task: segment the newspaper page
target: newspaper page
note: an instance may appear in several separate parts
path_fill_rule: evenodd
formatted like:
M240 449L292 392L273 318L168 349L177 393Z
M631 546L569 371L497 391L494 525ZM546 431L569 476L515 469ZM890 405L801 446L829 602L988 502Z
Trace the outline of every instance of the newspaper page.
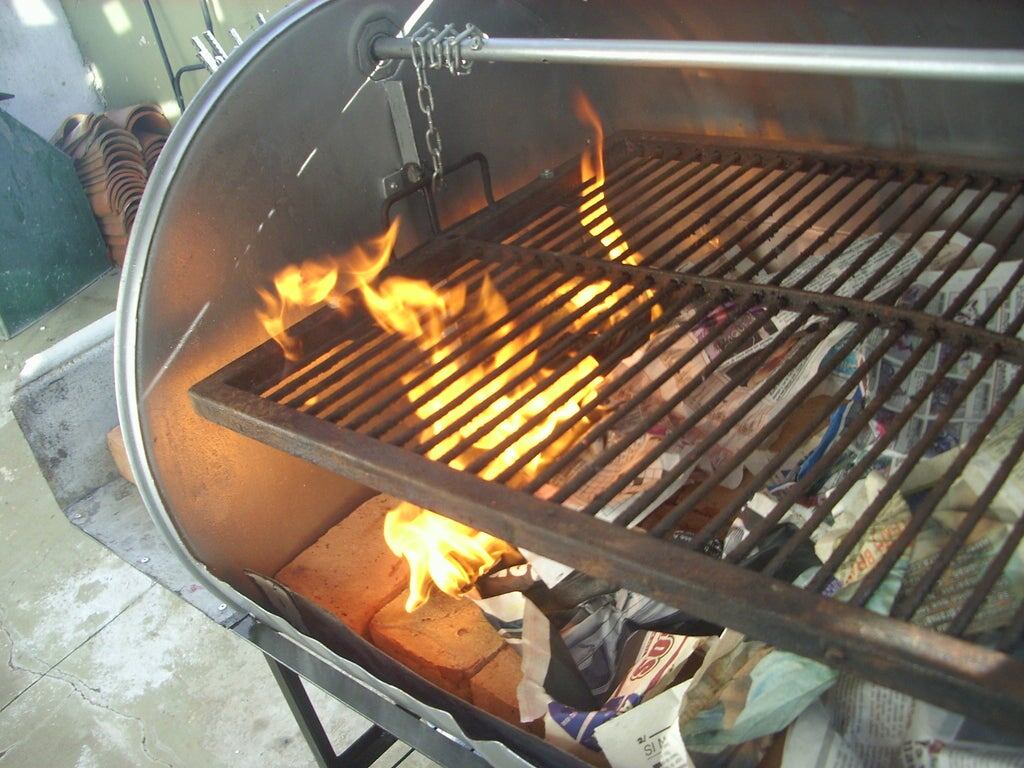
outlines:
M933 451L937 453L959 445L968 439L1006 389L1016 368L1008 361L996 360L948 422ZM981 355L974 353L964 353L946 375L943 383L928 396L883 455L893 467L897 466L948 403L954 391L979 366ZM931 348L887 404L876 421L875 431L885 431L887 426L923 387L926 381L954 352L949 344L936 344ZM1011 277L1020 262L1003 262L992 271L957 315L956 320L967 325L974 324ZM868 397L885 387L912 352L916 342L908 337L885 355L868 378ZM925 309L932 314L941 315L958 297L978 273L978 269L961 269L941 288ZM1017 286L988 323L989 330L1003 332L1024 306L1024 286ZM900 299L897 305L912 306L941 275L939 271L925 271ZM1024 408L1024 392L1015 398L1003 419L1007 419ZM877 342L877 335L870 341Z
M962 717L890 689L861 680L851 675L842 675L837 683L822 700L811 707L794 722L788 733L781 768L872 768L876 766L901 766L907 746L919 742L931 744L952 741L962 723ZM988 763L963 763L965 768L980 768Z
M679 725L679 712L689 680L664 692L598 727L595 732L598 743L612 768L690 768L693 764L684 744Z

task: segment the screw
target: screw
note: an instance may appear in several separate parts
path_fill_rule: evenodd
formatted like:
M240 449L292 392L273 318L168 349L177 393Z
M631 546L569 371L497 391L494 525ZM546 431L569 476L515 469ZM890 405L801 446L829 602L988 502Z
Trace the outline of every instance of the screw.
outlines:
M389 191L394 192L398 190L399 186L397 182L392 180L387 183L387 187Z
M77 512L73 513L72 517L77 520L82 518L83 516L80 512Z
M554 171L551 169L543 169L539 175L541 179L550 180L554 178Z
M149 563L150 559L148 556L144 556L139 558L139 562L143 564Z
M218 610L223 612L228 608L227 604L223 603L222 603L218 605Z

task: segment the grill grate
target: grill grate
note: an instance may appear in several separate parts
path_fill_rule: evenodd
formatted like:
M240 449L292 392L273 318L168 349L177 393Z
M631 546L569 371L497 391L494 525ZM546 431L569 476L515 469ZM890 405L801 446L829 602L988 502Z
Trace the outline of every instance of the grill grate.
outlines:
M1024 402L1024 310L1024 262L1015 250L1024 222L1021 182L971 173L925 169L849 157L702 146L670 137L629 133L610 145L605 185L579 184L575 161L476 215L392 265L391 271L479 293L488 281L508 299L507 312L486 324L454 325L435 349L424 349L379 329L366 317L343 320L325 308L292 328L307 356L284 371L278 348L269 341L192 388L195 406L208 418L309 460L700 615L955 709L1009 724L1024 718L1024 666L990 647L1009 648L1022 640L1024 609L1005 572L1024 536L1022 517L994 524L985 514L1024 452L1024 434L1010 418ZM882 472L844 534L837 537L801 590L788 584L826 527L837 529L871 470ZM966 469L990 454L985 436L1009 433L976 501L949 515L946 502ZM426 412L432 398L513 341L519 350L447 405L463 409L457 420ZM506 467L491 462L588 386L597 393ZM547 407L498 440L493 430L544 391L551 397ZM926 459L954 439L960 445L928 485L914 486ZM898 572L903 584L885 618L866 611ZM599 363L568 387L552 386L588 354ZM949 528L932 552L917 556L923 538L939 523ZM723 540L727 551L721 560L700 554ZM821 598L845 583L840 602ZM537 473L524 471L540 456L547 460ZM480 415L500 402L500 416ZM823 429L831 442L814 444Z

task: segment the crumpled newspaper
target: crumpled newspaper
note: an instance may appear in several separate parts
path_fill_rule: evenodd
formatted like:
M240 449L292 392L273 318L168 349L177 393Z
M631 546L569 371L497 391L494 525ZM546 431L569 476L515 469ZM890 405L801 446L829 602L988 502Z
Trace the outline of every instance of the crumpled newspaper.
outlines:
M872 768L876 766L892 766L896 768L1019 768L1024 765L1024 741L1013 745L985 743L962 738L964 717L890 689L844 674L830 691L796 720L788 731L782 759L782 768L802 768L808 764L819 768Z

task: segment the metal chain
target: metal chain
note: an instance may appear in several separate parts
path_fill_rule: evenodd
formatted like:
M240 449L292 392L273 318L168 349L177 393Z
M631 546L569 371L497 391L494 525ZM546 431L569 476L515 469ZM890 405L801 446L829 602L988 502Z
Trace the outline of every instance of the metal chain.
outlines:
M436 36L437 30L430 25L426 25L411 36L412 59L417 81L417 99L419 107L426 118L428 127L425 136L426 145L432 161L432 184L436 190L443 184L442 146L441 136L434 122L434 102L433 93L426 76L427 54L424 44L426 38Z
M412 59L417 81L417 99L421 112L425 115L428 127L424 137L431 157L433 170L432 184L436 190L443 185L442 140L434 121L434 102L432 90L427 80L427 69L447 69L452 75L461 76L470 74L473 65L462 57L462 46L466 44L476 51L483 46L487 36L473 24L467 24L464 31L457 33L454 24L447 24L440 30L430 24L425 24L410 36Z

